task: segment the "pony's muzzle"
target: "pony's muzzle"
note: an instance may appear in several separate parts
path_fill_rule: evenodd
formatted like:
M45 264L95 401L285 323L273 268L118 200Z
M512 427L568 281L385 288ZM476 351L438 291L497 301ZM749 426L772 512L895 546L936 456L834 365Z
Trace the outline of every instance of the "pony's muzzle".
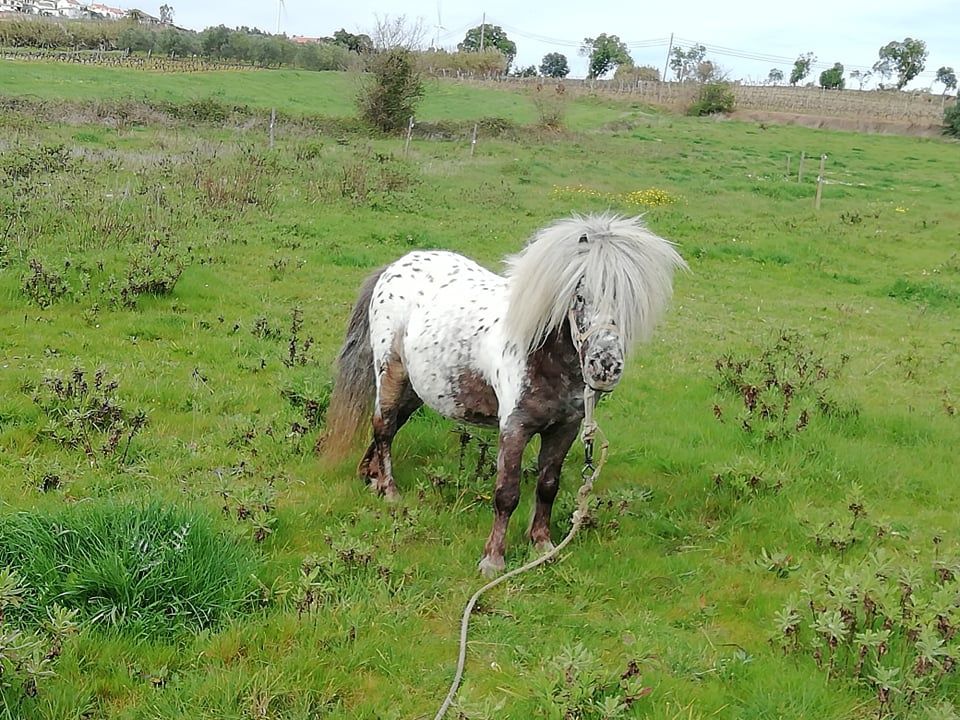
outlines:
M584 365L584 379L589 386L595 390L605 392L612 390L619 382L622 376L624 365L622 357L617 354L608 352L602 352L594 354L589 354Z

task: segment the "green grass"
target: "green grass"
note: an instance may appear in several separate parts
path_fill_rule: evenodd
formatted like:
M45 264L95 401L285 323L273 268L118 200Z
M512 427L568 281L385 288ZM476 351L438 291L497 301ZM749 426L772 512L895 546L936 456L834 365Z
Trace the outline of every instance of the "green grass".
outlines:
M249 605L256 588L251 579L258 563L250 547L218 531L206 515L157 504L147 506L119 505L102 501L57 508L53 511L11 514L0 519L0 566L15 566L31 592L26 601L8 620L40 622L46 617L46 609L56 604L79 613L78 617L94 626L118 629L135 637L157 637L214 627Z
M839 577L859 584L869 554L886 553L891 578L914 566L923 574L916 601L926 609L939 586L935 570L959 555L955 447L960 436L956 299L960 294L955 228L960 224L957 146L936 140L838 133L651 114L626 102L588 97L569 101L566 134L524 130L521 140L481 136L473 157L467 142L414 139L405 158L402 140L284 129L271 153L263 129L52 122L6 112L0 149L0 527L52 527L51 520L91 528L86 555L138 559L124 533L149 517L199 518L219 552L197 549L196 563L218 560L238 570L220 585L232 592L256 573L257 612L227 612L220 623L194 632L158 632L156 617L137 630L84 618L32 698L6 698L8 715L30 718L398 718L433 716L452 676L460 611L479 581L475 567L490 524L490 486L477 438L467 446L462 472L452 423L420 412L397 438L394 466L404 501L394 508L371 496L353 475L353 461L331 469L313 452L336 353L358 284L370 270L414 248L449 248L495 268L539 226L574 211L643 212L653 230L677 242L693 271L678 278L673 309L654 340L637 353L620 388L599 407L598 419L611 443L591 523L563 561L492 592L474 619L461 712L468 718L601 717L598 709L572 709L574 694L598 703L621 695L620 678L635 662L643 695L621 716L658 718L858 718L878 715L877 690L847 668L831 677L812 658L815 635L801 590L826 560L839 562ZM354 79L344 75L265 71L179 76L79 67L6 63L0 66L2 92L77 100L154 97L180 103L207 97L300 113L348 116ZM796 399L811 406L807 424L796 432L797 406L777 438L742 429L748 414L738 390L717 390L719 357L759 359L786 329L829 370L823 382ZM113 397L129 416L142 409L149 421L130 439L128 452L91 452L66 440L56 406L33 399L44 377L100 368L119 382ZM530 98L499 90L430 82L421 119L467 122L495 115L526 125L538 117ZM75 561L39 553L42 543L25 539L3 556L54 574L22 572L43 599L78 580ZM813 211L814 173L783 178L786 154L829 157L821 212ZM801 652L781 652L774 615L793 599L805 610ZM914 719L956 696L956 675L949 675L910 708L903 699L891 712ZM528 479L508 537L508 567L530 556L523 538L533 489ZM554 520L556 539L568 528L579 471L577 450L571 454ZM67 288L46 306L23 291L39 260L46 283ZM652 208L626 204L629 192L660 188L677 202ZM168 598L195 597L225 576L203 571ZM763 559L783 555L795 569L774 573ZM172 288L149 284L183 267ZM91 447L109 446L109 432L96 432ZM831 402L821 410L815 394L822 388ZM851 526L851 504L867 512ZM6 619L33 628L30 616Z
M106 69L85 65L7 61L0 65L0 87L5 96L23 96L45 100L65 100L76 101L128 99L179 102L210 98L227 105L243 105L258 109L275 108L282 112L303 115L320 115L337 118L352 116L356 113L355 99L361 86L362 76L356 73L285 70L242 70L226 72L158 73L122 68ZM537 120L536 109L525 95L510 91L431 80L426 80L428 91L417 116L426 122L473 120L482 117L505 117L520 123L531 123ZM568 123L575 129L593 127L629 115L629 108L606 102L578 100L573 101Z

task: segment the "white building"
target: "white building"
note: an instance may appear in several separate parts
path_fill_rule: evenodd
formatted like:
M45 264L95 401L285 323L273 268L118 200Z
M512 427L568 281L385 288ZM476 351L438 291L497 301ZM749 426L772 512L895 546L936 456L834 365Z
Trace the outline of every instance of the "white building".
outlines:
M88 10L107 19L114 20L119 20L124 18L126 14L126 11L118 8L112 7L99 3L94 3L87 6Z
M7 12L23 12L23 0L0 0L0 13Z
M57 0L24 0L22 11L30 14L45 15L52 16L57 14Z
M56 14L62 17L74 19L86 16L86 6L82 4L77 0L56 0Z

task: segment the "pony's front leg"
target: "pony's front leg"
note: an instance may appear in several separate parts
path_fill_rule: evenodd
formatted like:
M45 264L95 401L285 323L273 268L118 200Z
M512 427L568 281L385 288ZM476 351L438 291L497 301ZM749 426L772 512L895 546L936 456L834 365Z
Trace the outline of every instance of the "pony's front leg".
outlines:
M529 532L530 539L538 552L545 553L553 549L550 530L550 523L553 504L559 488L559 481L563 462L577 436L580 424L579 420L575 422L553 426L541 433L541 447L538 460L539 471L536 495L536 504Z
M520 474L523 451L531 435L523 429L514 427L500 431L496 486L494 494L494 522L484 550L484 555L479 564L480 572L487 577L494 577L504 570L505 535L511 515L518 505L520 492Z

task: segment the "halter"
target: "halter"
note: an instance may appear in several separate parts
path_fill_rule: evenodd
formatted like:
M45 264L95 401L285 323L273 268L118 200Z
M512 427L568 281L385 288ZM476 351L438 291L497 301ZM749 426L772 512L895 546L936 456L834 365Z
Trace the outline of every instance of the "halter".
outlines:
M594 451L594 439L599 429L593 417L594 409L599 396L597 391L588 385L585 380L583 393L584 401L584 417L581 435L585 457L582 475L585 479L595 472L593 457ZM599 323L589 326L586 331L581 333L572 308L568 312L568 320L575 349L582 361L582 347L584 342L597 332L605 329L620 337L619 329L611 323ZM604 450L607 444L604 439Z
M604 323L599 323L589 326L586 331L581 332L576 321L573 308L568 309L568 318L573 342L579 356L582 352L582 346L584 342L597 332L605 329L610 331L619 338L620 334L619 329L613 324L608 322Z

